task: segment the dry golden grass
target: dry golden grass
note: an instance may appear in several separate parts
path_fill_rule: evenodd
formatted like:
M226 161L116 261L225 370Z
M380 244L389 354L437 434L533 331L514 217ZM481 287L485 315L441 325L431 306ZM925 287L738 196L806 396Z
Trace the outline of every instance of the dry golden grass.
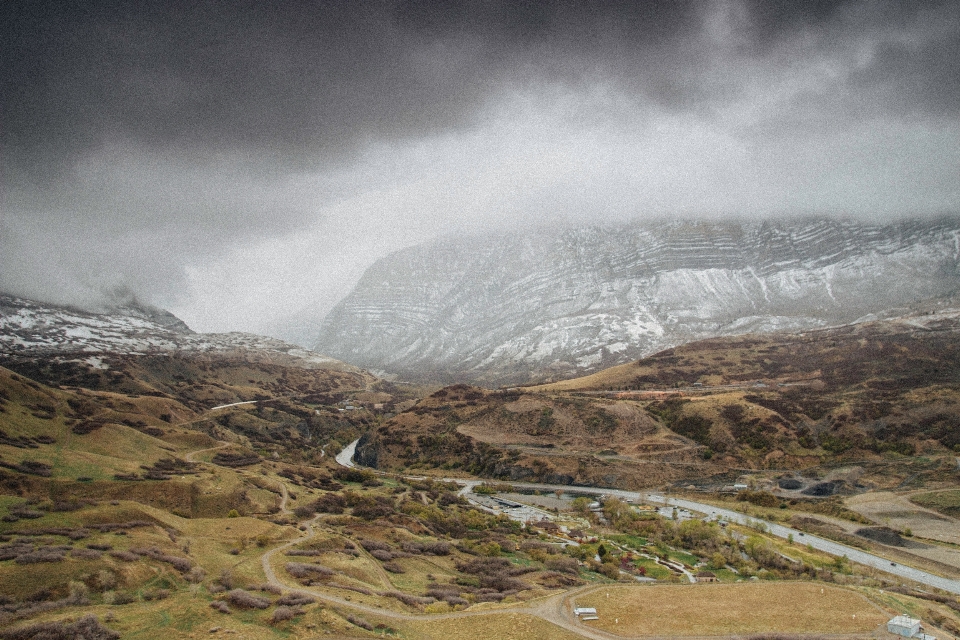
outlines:
M497 614L450 619L396 624L407 637L428 640L571 640L583 637L533 616L514 612L504 612Z
M621 364L590 375L563 381L530 387L530 391L541 392L574 391L572 390L609 388L618 386L634 378L639 374L640 368L636 363Z
M890 617L879 610L858 593L845 589L822 584L795 582L661 586L603 587L576 598L576 606L595 606L601 619L585 623L623 636L687 636L748 634L764 632L777 633L863 633L873 631Z

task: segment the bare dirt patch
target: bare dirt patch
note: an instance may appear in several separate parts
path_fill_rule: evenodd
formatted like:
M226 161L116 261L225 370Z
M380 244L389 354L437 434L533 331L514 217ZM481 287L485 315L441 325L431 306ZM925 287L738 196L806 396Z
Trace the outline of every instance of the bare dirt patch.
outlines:
M860 595L850 590L815 583L738 583L668 586L602 587L576 598L576 606L596 607L600 620L583 623L621 636L712 636L764 633L826 633L835 634L872 632L890 618Z
M912 503L907 496L889 492L872 492L850 497L845 501L847 506L879 524L898 530L910 529L915 536L960 545L960 521L945 516Z

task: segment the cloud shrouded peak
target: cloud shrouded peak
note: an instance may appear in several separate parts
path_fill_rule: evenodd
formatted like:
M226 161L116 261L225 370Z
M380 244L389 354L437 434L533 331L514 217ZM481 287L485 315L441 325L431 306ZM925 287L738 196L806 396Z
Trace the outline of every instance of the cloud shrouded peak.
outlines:
M620 220L651 215L773 215L808 212L887 217L957 210L960 199L960 73L960 9L954 2L772 2L721 0L710 2L481 2L261 3L167 2L5 3L0 10L2 216L0 220L0 289L73 303L125 286L147 301L171 306L200 328L260 328L306 304L323 310L344 294L366 264L389 251L443 233L535 223Z

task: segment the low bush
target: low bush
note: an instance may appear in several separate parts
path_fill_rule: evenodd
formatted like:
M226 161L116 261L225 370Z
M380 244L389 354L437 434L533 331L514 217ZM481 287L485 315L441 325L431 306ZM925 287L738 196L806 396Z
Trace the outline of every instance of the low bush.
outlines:
M148 547L146 548L135 548L131 549L132 553L142 556L150 557L152 559L170 564L176 569L182 573L188 572L193 566L193 562L187 558L170 555L165 553L157 547Z
M369 552L378 551L390 551L394 548L386 543L380 541L365 539L361 539L359 542L362 547Z
M214 464L233 468L257 464L263 460L257 453L236 453L218 452L210 461Z
M98 619L92 615L88 615L73 623L63 621L45 622L19 628L0 631L0 639L6 640L116 640L121 637L119 633L101 625Z
M361 618L357 617L353 615L347 615L346 620L355 626L356 626L369 631L373 631L374 627L371 623Z
M383 597L391 597L396 599L401 602L410 606L420 606L430 604L436 601L435 597L427 596L418 596L396 591L384 591L377 594Z
M426 542L405 542L401 544L401 548L408 553L415 553L438 556L446 556L450 554L451 550L451 546L448 542L440 541L428 541Z
M547 559L545 563L546 568L554 571L572 574L575 575L578 573L579 565L578 561L574 558L563 556L555 556Z
M254 595L242 589L233 589L226 594L226 600L235 607L247 609L265 609L269 607L271 603L268 599Z
M386 562L381 566L387 571L396 574L400 574L405 573L405 570L398 564L394 562Z
M282 593L282 589L278 586L273 584L267 583L262 584L249 587L252 591L253 590L270 593L275 595L279 595Z
M316 603L316 599L314 597L304 594L295 592L291 592L280 597L276 602L277 605L284 606L299 606Z
M222 613L230 615L231 611L227 603L223 601L215 601L210 603L210 607Z
M328 585L329 587L347 590L352 591L366 595L372 595L372 591L368 589L351 585L338 583L334 582L330 582Z
M304 613L302 609L286 606L279 606L274 611L269 621L272 624L292 619L293 618Z
M41 547L36 550L16 557L15 562L19 564L49 563L60 562L65 558L65 552L63 549L54 547Z
M309 579L315 577L329 577L335 575L336 572L330 568L315 564L290 562L292 563L286 563L285 567L288 573L292 576L299 579Z

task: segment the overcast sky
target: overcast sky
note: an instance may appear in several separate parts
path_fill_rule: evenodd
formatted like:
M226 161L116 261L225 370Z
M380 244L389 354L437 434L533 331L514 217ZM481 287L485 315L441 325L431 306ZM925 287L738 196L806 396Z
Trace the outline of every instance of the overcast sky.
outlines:
M122 291L171 310L198 331L269 331L306 307L322 317L377 257L440 234L481 232L526 225L610 222L666 216L778 216L815 213L880 219L960 211L960 2L786 0L563 2L465 0L461 2L106 2L0 2L0 290L50 301L92 304Z

